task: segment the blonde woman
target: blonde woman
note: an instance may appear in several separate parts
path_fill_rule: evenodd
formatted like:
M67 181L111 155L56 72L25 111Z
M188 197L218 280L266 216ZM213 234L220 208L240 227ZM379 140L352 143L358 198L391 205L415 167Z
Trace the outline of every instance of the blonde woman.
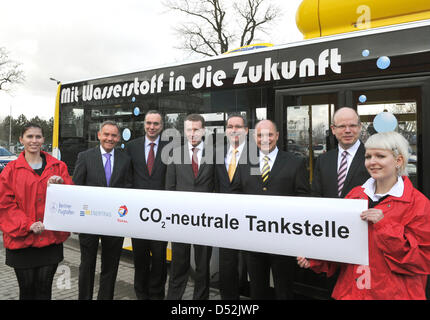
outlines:
M430 272L430 202L424 195L414 188L407 176L406 167L409 155L409 145L406 139L396 132L377 133L370 137L366 143L365 165L371 177L361 186L355 188L345 197L349 199L365 199L369 201L369 209L361 213L360 218L369 222L369 266L362 266L314 260L308 260L302 257L298 257L298 265L304 268L310 268L316 272L326 272L329 277L340 267L340 274L332 295L336 299L426 299L425 292L427 277Z

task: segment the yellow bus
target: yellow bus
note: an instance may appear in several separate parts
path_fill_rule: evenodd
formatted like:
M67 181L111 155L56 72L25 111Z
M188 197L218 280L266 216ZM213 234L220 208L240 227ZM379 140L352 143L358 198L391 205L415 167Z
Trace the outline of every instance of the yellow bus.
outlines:
M224 122L230 113L238 112L248 117L251 129L258 120L267 119L275 120L280 132L279 149L291 151L306 159L311 180L315 158L322 153L336 147L336 142L330 131L331 117L337 108L347 105L357 109L363 124L362 141L374 132L373 119L383 111L391 113L396 118L396 130L407 138L412 148L408 171L412 182L425 195L430 196L430 168L424 164L430 162L430 121L430 2L426 0L402 1L340 0L304 0L297 12L297 24L307 40L253 50L241 51L188 63L168 65L157 69L139 70L132 73L67 82L58 86L53 143L53 154L66 162L72 175L78 152L88 149L98 144L97 133L100 123L108 119L116 121L126 133L120 144L123 148L129 140L143 135L145 112L157 108L164 116L165 128L174 128L183 133L183 118L190 113L201 113L207 122L207 134L224 134ZM297 269L296 295L317 298L328 298L328 292L318 276Z

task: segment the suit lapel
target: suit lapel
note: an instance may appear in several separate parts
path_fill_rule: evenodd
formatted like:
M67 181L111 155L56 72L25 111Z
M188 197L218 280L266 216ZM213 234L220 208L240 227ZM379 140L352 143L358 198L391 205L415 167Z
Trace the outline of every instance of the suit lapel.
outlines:
M210 154L206 153L206 144L203 148L202 153L202 158L199 167L198 173L196 178L200 178L199 177L205 169L208 164L207 161L211 159L206 159L206 156L211 156Z
M98 146L94 148L95 165L97 172L98 170L98 176L101 176L104 185L107 186L107 182L105 172L104 167L100 146Z
M157 148L157 151L155 157L154 163L152 171L152 175L154 175L154 174L160 166L162 161L161 156L162 150L164 146L164 143L163 143L160 138ZM148 173L149 175L149 172Z
M114 162L111 179L110 180L110 185L113 185L115 181L115 180L119 174L119 171L122 165L123 159L121 152L118 151L120 150L115 150L114 155Z
M333 192L334 194L338 194L338 159L339 149L337 148L335 152L330 152L330 157L327 162L327 171L331 180L328 184L328 186L333 186Z
M186 171L188 171L188 175L189 175L194 178L194 173L192 167L192 163L189 152L188 148L188 144L186 143L182 149L183 150L183 154L184 164L188 164L184 166Z
M266 181L267 185L271 181L272 177L276 176L278 172L282 167L282 163L286 160L284 159L286 155L280 150L279 150L273 165L271 169L270 170L268 180Z

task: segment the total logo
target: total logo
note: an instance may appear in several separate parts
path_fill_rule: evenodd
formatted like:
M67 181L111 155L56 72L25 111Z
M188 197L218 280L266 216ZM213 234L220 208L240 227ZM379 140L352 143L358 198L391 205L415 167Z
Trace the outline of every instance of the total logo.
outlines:
M118 211L118 213L120 217L124 217L128 214L128 210L127 206L124 205L120 207Z

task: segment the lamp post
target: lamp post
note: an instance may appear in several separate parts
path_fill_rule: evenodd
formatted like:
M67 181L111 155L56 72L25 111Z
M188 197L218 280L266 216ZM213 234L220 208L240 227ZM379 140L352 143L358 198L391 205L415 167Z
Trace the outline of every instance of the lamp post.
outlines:
M62 82L54 78L50 77L49 80L54 81L58 84L56 85L60 85L61 83Z

